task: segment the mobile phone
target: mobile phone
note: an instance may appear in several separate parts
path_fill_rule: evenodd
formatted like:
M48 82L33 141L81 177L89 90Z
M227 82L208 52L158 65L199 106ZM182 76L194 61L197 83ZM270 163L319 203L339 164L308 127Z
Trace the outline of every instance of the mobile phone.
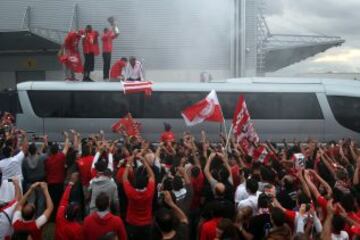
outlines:
M8 179L8 182L13 182L13 179Z

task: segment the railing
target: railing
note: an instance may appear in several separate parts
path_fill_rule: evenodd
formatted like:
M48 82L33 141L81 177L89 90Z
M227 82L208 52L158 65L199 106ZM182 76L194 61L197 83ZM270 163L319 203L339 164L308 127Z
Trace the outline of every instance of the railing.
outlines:
M75 3L74 8L73 15L71 21L67 30L52 29L38 26L33 26L31 22L31 8L30 6L26 7L23 19L22 25L22 29L27 30L34 34L38 35L50 41L54 42L61 45L67 32L73 29L78 29L79 25L78 12L78 5L76 4Z

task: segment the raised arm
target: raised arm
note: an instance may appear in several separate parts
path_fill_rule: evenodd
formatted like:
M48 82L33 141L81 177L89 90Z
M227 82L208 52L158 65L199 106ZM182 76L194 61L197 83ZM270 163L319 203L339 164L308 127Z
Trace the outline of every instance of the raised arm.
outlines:
M20 201L22 197L22 192L20 188L20 183L17 177L13 177L12 179L15 190L15 199L16 201Z
M43 154L44 154L48 146L48 137L49 136L45 135L43 137L43 143L40 149L40 153Z
M62 151L64 155L67 155L70 145L69 136L67 132L64 132L64 146L63 151Z
M129 169L133 166L132 165L133 161L134 157L135 156L132 156L128 158L127 161L125 169L123 176L123 182L129 181L128 180Z
M25 155L28 152L29 144L27 136L25 131L21 130L22 142L21 147L20 145L20 149Z
M73 146L74 150L79 151L81 149L80 146L80 134L73 129L70 130L73 135Z
M320 152L320 158L323 162L326 167L329 171L330 172L334 179L336 179L336 174L334 168L331 163L332 160L327 156L323 150L323 149L320 148L319 150Z
M188 224L188 219L184 212L176 205L172 199L170 192L166 191L164 191L164 200L167 204L173 211L176 216L180 222L180 223L187 224Z
M113 161L114 157L113 159L113 153L115 150L115 145L116 143L114 142L112 143L111 143L109 148L108 151L108 169L111 169L109 170L114 171L114 165L113 163L114 159Z
M328 201L327 210L327 214L320 237L322 239L332 239L331 235L332 233L332 221L334 214L334 210L333 201L331 200Z
M43 214L46 218L47 220L49 219L54 208L53 203L48 190L48 186L47 183L43 182L40 185L42 190L45 197L46 203L46 208Z
M154 173L149 164L145 159L142 159L142 162L147 172L149 180L150 182L150 180L155 181L155 177Z
M358 157L357 158L357 162L356 167L354 173L353 180L353 184L355 185L359 184L359 179L360 163L360 156Z
M76 182L78 177L78 173L73 173L71 176L71 178L67 186L66 187L61 199L60 202L56 215L56 221L58 221L58 219L64 219L65 217L65 212L67 207L69 203L69 198L71 191L72 187L75 183Z
M355 143L352 139L349 147L352 158L356 161L358 157L358 153L355 147Z
M206 163L204 170L205 177L207 178L209 182L213 182L216 181L213 177L210 171L210 167L211 163L216 155L216 153L212 152L209 157Z
M95 167L95 165L99 159L101 154L103 150L103 143L101 142L96 142L96 153L93 160L92 165L92 167L90 168L94 169Z
M37 183L32 184L29 189L20 200L17 204L15 209L16 211L20 211L25 203L27 202L27 200L32 193L35 189L36 187L40 186L40 182L35 182Z
M184 179L185 184L187 185L191 185L191 181L190 178L186 172L184 167L180 167L176 168L178 169L179 176L180 174Z
M317 188L313 183L310 178L309 172L305 170L304 174L304 178L311 192L315 198L316 199L318 199L321 195Z
M322 178L321 178L315 170L309 170L320 183L320 184L324 186L326 190L328 196L332 196L332 189L328 183Z
M297 175L298 179L299 179L302 186L302 188L307 197L311 198L311 193L306 181L305 180L303 175L304 173L304 171L299 171Z
M229 164L227 154L222 154L217 153L217 154L221 159L223 162L223 163L229 174L229 181L232 185L233 184L232 179L233 179L232 174L231 168ZM224 153L225 153L226 150L224 150Z

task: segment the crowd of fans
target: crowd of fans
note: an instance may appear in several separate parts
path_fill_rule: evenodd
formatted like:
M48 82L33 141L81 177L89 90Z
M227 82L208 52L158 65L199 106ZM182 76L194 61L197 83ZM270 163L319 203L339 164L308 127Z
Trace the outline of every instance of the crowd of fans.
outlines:
M48 141L46 136L42 137L42 146L29 141L26 132L16 129L10 115L5 114L0 122L1 146L0 168L2 175L0 193L0 239L42 239L42 232L54 225L54 239L87 239L91 240L110 239L198 239L202 240L225 239L269 239L273 240L292 239L355 239L360 236L359 185L360 153L355 142L348 140L320 144L312 139L305 143L275 144L268 142L263 143L271 154L270 160L264 163L254 161L239 144L232 140L226 150L224 137L220 136L218 142L210 142L203 130L199 139L188 133L176 137L168 124L164 133L159 133L159 144L150 143L140 137L122 135L124 141L110 141L101 133L83 137L73 129L69 134L65 132L63 144ZM305 167L296 167L292 155L302 153L305 157Z

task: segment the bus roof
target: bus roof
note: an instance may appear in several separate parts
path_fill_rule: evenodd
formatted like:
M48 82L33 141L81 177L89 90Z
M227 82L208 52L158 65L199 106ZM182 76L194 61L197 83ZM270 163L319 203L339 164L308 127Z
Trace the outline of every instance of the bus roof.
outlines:
M213 89L219 91L232 92L230 91L261 92L325 92L330 95L343 94L360 95L360 81L352 80L326 79L292 78L240 78L236 79L231 79L209 82L211 83L191 82L155 82L153 85L153 91L209 91ZM117 90L122 91L122 84L119 82L75 82L53 81L38 81L34 82L26 82L18 84L17 87L18 91L37 90L60 91L112 91Z

